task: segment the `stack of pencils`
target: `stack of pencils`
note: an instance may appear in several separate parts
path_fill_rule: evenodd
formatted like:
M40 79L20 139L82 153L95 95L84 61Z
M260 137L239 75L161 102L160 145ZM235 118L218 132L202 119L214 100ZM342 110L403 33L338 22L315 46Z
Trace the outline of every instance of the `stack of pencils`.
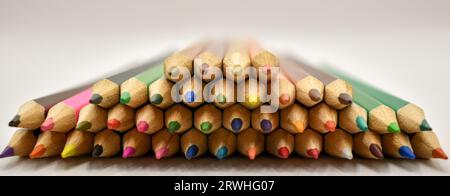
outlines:
M101 80L84 89L77 88L32 100L22 105L17 113L10 122L9 126L22 128L15 132L8 145L1 154L0 158L18 156L33 159L59 156L63 158L90 156L98 158L120 156L125 159L137 157L154 156L157 160L182 155L189 160L201 157L209 153L219 159L224 159L238 153L254 161L259 155L267 154L277 158L286 159L296 154L304 158L319 159L322 154L344 159L353 159L354 155L367 159L382 159L386 157L402 159L429 159L433 158L448 159L436 136L425 118L424 111L418 106L368 84L330 66L313 66L293 56L278 56L255 41L240 40L228 41L209 40L200 42L149 63L133 67L128 70ZM279 104L275 112L264 112L262 108L275 102ZM277 98L267 99L264 95L269 94L273 97L274 91ZM253 67L261 71L254 73L247 71ZM240 92L239 87L245 88L239 101ZM189 75L183 74L183 70L188 70ZM279 85L270 85L277 80ZM174 92L180 96L173 97ZM181 90L173 90L181 86Z

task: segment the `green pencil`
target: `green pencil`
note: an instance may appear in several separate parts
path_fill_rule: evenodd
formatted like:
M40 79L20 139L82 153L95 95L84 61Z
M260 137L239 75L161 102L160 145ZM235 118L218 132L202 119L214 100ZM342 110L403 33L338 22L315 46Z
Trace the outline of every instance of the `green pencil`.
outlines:
M407 133L414 133L422 131L427 131L432 130L425 117L424 111L416 105L382 90L379 89L353 77L341 71L336 70L330 66L325 65L324 68L328 71L340 77L353 85L358 87L368 94L372 96L380 101L384 104L390 107L396 111L399 125L402 130Z
M120 103L127 105L133 108L137 108L144 104L148 101L148 88L151 83L156 80L160 78L163 74L163 63L161 62L156 66L152 67L137 75L129 79L121 84L121 92Z
M385 105L376 99L365 93L359 88L353 85L354 101L368 112L368 125L370 129L379 134L393 133L397 133L401 131L400 130L396 117L395 112L390 108Z

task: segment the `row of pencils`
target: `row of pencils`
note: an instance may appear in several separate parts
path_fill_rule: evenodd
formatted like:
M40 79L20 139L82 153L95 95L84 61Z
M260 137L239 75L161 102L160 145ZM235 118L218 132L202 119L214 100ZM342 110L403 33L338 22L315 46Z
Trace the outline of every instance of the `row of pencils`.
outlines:
M303 157L318 159L322 151L336 158L353 159L353 154L370 159L382 159L386 156L399 159L432 158L448 159L425 117L424 111L416 105L370 85L328 65L313 66L291 55L279 56L261 46L258 42L245 40L227 41L199 41L184 49L151 62L134 67L85 87L76 88L29 101L21 106L9 125L22 128L16 131L0 157L28 156L32 159L59 156L65 158L89 155L96 157L112 157L121 154L123 158L140 157L153 151L157 159L168 158L182 152L188 160L202 156L208 151L220 160L237 152L253 160L263 152L282 158L287 158L295 152ZM250 88L252 81L265 77L269 82L276 67L282 70L276 74L279 84L277 99L280 109L271 113L261 112L261 106L269 104L262 96L271 91L272 86L257 82L258 88ZM181 89L182 97L180 103L172 99L172 88L180 81L191 84ZM223 87L212 87L212 100L202 96L210 81ZM237 86L244 87L244 102L236 102ZM262 69L264 74L253 77L246 71L251 67ZM179 73L184 69L200 77L182 78ZM224 71L224 76L212 74L205 71L213 67ZM202 88L194 88L196 82L200 82Z

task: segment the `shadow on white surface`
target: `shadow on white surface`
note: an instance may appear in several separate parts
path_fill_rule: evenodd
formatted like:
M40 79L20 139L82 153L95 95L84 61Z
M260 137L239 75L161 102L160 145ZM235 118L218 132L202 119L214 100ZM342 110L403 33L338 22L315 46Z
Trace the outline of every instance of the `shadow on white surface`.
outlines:
M386 175L437 175L446 173L445 168L440 165L444 161L436 160L406 160L386 159L381 161L360 159L348 160L335 159L328 157L324 157L319 160L313 160L303 159L295 156L287 160L282 160L267 156L258 157L256 161L251 161L241 156L234 156L225 160L217 160L212 157L206 157L188 161L182 157L178 157L161 160L157 160L152 157L130 159L126 160L119 158L96 159L89 157L82 157L63 160L58 158L54 158L31 160L24 158L13 158L8 160L0 169L3 171L12 170L21 172L15 173L10 173L7 175L175 175L179 176L188 175L255 175L259 176L272 175L344 175L350 173L358 175L375 175L379 174ZM432 171L432 173L424 173L423 171Z

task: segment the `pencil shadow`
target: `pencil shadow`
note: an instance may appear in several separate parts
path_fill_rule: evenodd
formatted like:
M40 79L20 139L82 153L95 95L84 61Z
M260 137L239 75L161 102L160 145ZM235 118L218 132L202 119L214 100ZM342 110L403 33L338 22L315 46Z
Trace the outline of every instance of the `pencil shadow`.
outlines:
M180 171L176 175L182 176L184 171L189 171L185 174L194 174L205 175L219 173L231 173L240 175L254 175L263 176L270 174L279 173L283 175L292 175L296 176L305 174L324 175L329 173L333 173L339 175L347 175L351 173L355 175L364 175L368 173L375 174L380 173L389 175L391 170L397 167L408 173L415 174L420 174L422 169L430 169L435 172L446 172L444 167L439 162L427 160L399 160L395 159L373 160L361 159L357 158L353 160L338 159L326 156L322 156L319 160L305 159L295 155L287 160L278 159L265 154L260 156L254 161L249 160L245 157L238 155L233 156L223 160L218 160L209 155L204 157L188 161L182 156L161 160L157 160L153 157L149 155L145 157L130 159L123 159L119 157L111 158L101 158L83 157L66 159L54 158L50 158L31 160L24 158L11 158L1 169L5 170L16 169L33 172L49 167L53 167L57 170L67 171L80 167L87 168L88 171L109 171L109 169L134 172L141 171L158 171L159 174L167 172Z

